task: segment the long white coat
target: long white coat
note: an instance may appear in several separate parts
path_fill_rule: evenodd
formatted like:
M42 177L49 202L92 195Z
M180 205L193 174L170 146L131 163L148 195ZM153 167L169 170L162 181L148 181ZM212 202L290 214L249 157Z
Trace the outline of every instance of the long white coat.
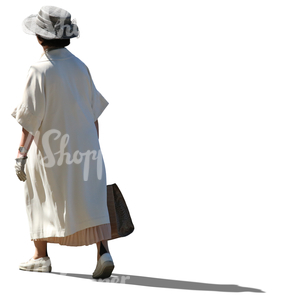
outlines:
M106 173L96 129L94 123L102 113L108 104L104 97L98 92L94 84L87 66L66 48L61 48L50 51L42 56L39 61L31 66L28 73L27 82L22 101L13 111L12 116L30 133L35 137L29 150L25 171L27 178L25 182L25 190L26 207L29 224L31 239L51 237L64 237L89 227L110 223L107 206Z

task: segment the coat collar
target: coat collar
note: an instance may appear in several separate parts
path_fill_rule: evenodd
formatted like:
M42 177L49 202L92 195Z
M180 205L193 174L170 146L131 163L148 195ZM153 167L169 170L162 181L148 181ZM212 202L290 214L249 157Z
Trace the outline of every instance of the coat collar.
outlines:
M68 49L64 48L56 48L58 49L54 49L44 52L41 57L39 61L56 60L60 60L68 58L72 56L72 54Z

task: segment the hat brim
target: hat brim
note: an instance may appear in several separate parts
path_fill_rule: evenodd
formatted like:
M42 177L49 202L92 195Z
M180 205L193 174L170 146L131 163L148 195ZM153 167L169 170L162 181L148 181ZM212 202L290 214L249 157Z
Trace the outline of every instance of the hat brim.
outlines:
M23 30L25 33L30 34L37 34L46 39L55 39L56 37L54 34L47 31L41 28L36 24L37 14L35 15L31 15L25 19L24 20L22 24Z
M48 39L68 39L73 38L78 36L78 34L74 34L70 36L66 36L58 37L54 34L38 26L36 22L37 16L37 14L33 15L31 15L25 19L24 20L22 24L23 30L25 33L34 35L38 34L39 35L43 38Z

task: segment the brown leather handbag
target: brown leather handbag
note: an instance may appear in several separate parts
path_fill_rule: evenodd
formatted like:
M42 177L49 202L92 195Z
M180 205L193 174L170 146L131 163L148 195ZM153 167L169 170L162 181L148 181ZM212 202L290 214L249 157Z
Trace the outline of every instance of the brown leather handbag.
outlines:
M107 186L107 204L109 213L111 228L111 239L128 236L130 234L134 231L134 226L127 206L124 198L121 192L116 183Z

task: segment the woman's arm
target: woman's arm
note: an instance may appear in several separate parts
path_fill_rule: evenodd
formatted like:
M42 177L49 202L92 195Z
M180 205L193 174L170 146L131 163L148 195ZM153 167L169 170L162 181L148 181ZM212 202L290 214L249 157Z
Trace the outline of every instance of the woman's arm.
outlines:
M99 138L99 131L98 120L96 120L95 123L96 128L97 132L98 140Z
M19 147L22 146L26 148L29 151L31 144L34 138L25 128L22 128L22 132L21 139ZM98 120L95 121L95 126L97 131L97 135L99 139L99 131L98 124ZM19 152L19 149L18 151L17 158L26 156L26 153L25 155Z
M21 139L19 147L22 146L29 150L32 142L34 138L34 136L32 136L23 126L22 131ZM17 158L27 156L27 153L23 154L18 151Z

